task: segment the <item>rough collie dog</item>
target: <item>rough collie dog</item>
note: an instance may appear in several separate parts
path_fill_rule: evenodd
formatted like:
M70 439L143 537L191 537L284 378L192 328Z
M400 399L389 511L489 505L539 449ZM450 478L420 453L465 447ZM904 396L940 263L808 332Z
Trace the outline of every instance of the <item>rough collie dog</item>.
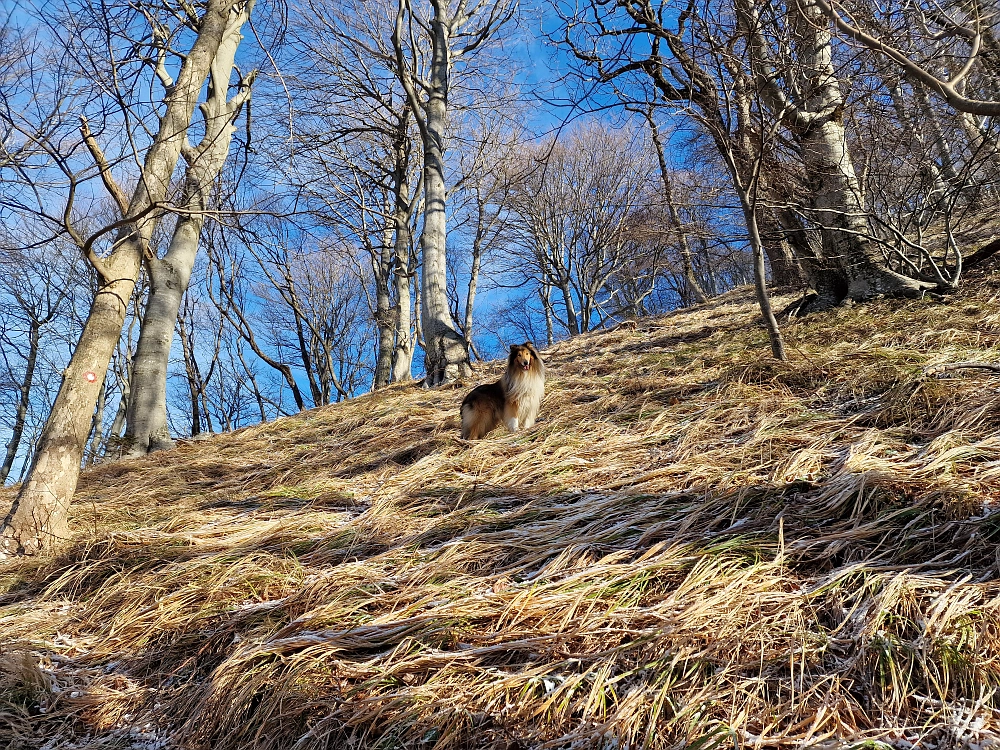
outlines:
M463 439L481 439L502 422L512 432L529 428L534 424L544 392L544 364L532 343L526 341L524 344L511 346L506 373L496 383L481 385L472 390L463 400L460 411Z

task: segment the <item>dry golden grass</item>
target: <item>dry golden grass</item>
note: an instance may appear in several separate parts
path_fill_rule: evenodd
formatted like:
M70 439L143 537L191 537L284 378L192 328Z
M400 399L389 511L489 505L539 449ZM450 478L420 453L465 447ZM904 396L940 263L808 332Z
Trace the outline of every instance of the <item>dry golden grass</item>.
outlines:
M948 301L876 302L785 325L790 362L770 361L751 293L744 289L697 308L564 342L545 352L550 376L538 426L467 445L458 439L458 406L467 386L430 392L407 385L138 460L105 465L84 474L74 508L75 542L57 557L9 562L0 569L0 745L15 748L504 748L830 747L870 740L931 748L984 746L1000 736L1000 514L1000 376L964 369L928 378L927 366L970 360L1000 362L1000 303L990 276ZM476 375L480 382L497 375L496 363Z

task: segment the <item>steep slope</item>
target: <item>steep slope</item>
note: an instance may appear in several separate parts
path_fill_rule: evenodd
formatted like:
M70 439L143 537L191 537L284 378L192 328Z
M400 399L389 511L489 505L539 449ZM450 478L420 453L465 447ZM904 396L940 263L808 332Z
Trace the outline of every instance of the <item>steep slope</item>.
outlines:
M467 387L433 391L402 387L136 460L107 465L85 473L74 509L75 542L59 558L10 562L0 569L0 740L14 747L371 748L595 748L832 745L875 737L902 747L981 747L998 738L1000 499L1000 375L988 369L929 369L958 361L1000 363L1000 296L990 275L948 301L879 302L785 325L790 363L772 362L750 290L741 290L703 306L566 341L544 352L550 372L539 425L528 432L466 444L458 439L458 405ZM477 374L478 382L497 377L498 362Z

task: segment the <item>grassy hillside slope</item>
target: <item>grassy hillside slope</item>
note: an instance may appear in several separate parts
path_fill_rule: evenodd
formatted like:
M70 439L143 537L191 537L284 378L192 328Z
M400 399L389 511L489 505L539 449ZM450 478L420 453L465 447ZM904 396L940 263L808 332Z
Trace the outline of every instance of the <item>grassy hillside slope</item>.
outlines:
M1000 374L985 370L925 371L927 367L971 360L1000 363L1000 297L993 274L946 301L881 301L787 324L789 363L772 362L750 290L741 290L700 307L564 342L544 352L550 373L540 423L531 431L465 444L458 439L458 406L467 387L435 391L401 387L137 460L110 464L85 473L74 508L75 542L60 557L0 563L0 745L16 748L444 748L832 747L869 738L907 747L984 747L1000 736L1000 513ZM498 375L498 363L477 373L479 383Z

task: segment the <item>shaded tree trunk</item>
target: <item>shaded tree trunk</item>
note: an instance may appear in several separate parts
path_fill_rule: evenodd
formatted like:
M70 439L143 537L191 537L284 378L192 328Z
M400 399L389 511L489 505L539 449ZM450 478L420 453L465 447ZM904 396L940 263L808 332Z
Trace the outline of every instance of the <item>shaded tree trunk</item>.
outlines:
M87 451L85 461L87 466L89 467L95 464L101 451L101 445L103 441L103 428L104 414L106 406L107 384L106 376L100 388L96 410L93 417L92 424L90 446Z
M0 468L0 485L4 484L11 471L18 452L23 434L30 403L30 398L39 349L41 324L33 319L29 328L29 345L24 376L19 387L19 394L11 436L6 448L6 452L3 464Z
M373 263L376 292L376 301L374 319L377 337L375 366L373 380L373 390L388 386L392 376L395 330L395 314L390 297L390 278L393 266L393 253L392 230L387 226L377 261Z
M785 232L774 210L758 205L755 210L755 221L763 252L766 256L771 269L772 283L776 286L794 286L802 284L803 280L802 270L790 243L786 239Z

